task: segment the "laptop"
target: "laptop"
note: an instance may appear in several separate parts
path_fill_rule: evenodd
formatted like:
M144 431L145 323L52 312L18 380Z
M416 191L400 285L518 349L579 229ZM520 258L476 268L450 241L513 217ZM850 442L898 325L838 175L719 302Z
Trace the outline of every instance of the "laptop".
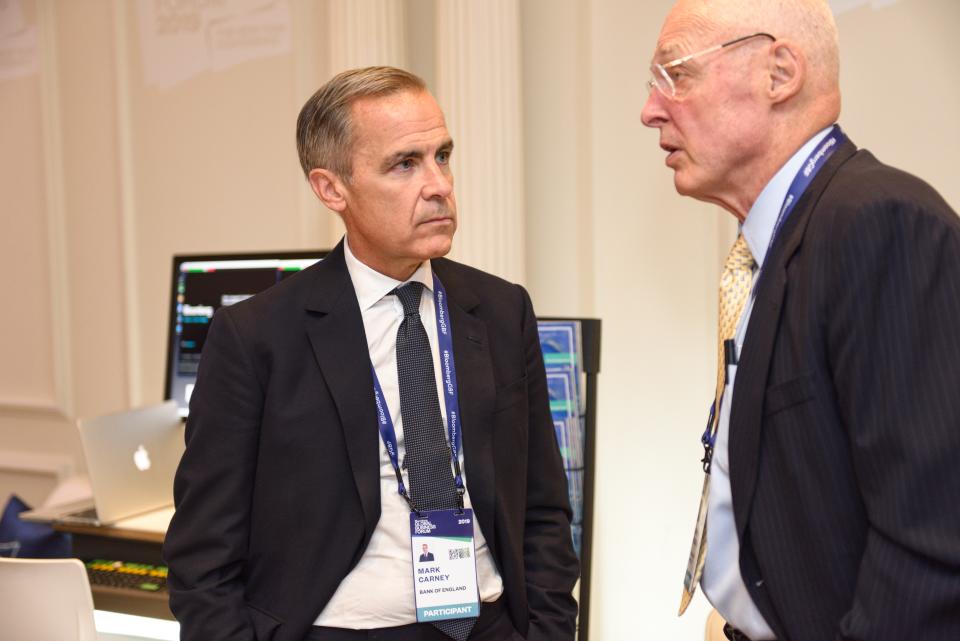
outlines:
M25 520L96 525L112 525L122 520L172 506L173 502L172 488L174 475L184 450L183 427L176 402L171 400L158 405L77 421L93 497L81 501L42 508L21 514Z

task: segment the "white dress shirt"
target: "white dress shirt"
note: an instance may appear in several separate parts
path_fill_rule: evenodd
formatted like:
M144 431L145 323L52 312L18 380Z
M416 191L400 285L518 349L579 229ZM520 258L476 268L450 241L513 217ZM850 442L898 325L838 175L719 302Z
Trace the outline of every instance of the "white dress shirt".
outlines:
M399 494L394 469L381 437L379 440L381 516L363 556L356 567L348 574L314 623L320 626L359 629L399 626L416 622L413 569L410 543L409 506ZM403 283L372 269L355 258L345 240L344 251L347 267L360 307L369 353L396 431L401 467L405 452L396 360L396 335L404 315L398 296L387 294ZM430 262L426 260L406 282L417 281L425 285L420 304L420 315L432 349L438 396L445 432L447 419L444 408L433 290L433 276ZM478 583L481 601L494 601L503 593L503 584L478 523L474 518ZM469 489L469 469L464 466L462 449L460 459L466 489L464 505L471 508ZM362 429L378 429L375 423ZM404 482L409 489L409 480L404 472ZM369 395L373 404L373 388ZM346 426L357 430L362 426Z
M707 522L707 553L700 585L708 599L728 623L755 641L773 640L776 636L757 608L747 590L740 573L739 558L740 551L733 511L729 471L728 446L730 415L737 365L728 366L728 378L722 397L717 437L711 465L711 475ZM819 132L797 151L768 183L754 203L741 227L741 231L756 262L755 275L762 268L781 207L792 182L803 163L831 128L827 128ZM737 361L742 349L754 302L752 294L739 321L735 336Z

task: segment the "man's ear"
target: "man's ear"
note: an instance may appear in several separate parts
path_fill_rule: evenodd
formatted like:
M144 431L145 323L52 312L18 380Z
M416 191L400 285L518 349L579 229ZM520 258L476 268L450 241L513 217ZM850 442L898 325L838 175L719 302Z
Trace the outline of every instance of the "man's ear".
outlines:
M799 47L794 43L788 40L779 40L771 44L770 57L770 82L768 95L774 104L785 102L800 92L806 81L807 66L805 57Z
M344 182L336 173L320 168L313 168L308 175L308 180L313 191L324 205L331 210L342 214L346 207L345 193L346 191Z

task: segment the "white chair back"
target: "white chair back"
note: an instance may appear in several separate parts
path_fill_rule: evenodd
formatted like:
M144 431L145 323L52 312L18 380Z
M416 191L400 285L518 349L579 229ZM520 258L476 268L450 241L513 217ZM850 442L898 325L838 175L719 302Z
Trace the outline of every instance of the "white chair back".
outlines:
M92 596L84 565L78 559L13 559L0 557L0 635L4 639L20 641L96 641L97 637L94 621Z

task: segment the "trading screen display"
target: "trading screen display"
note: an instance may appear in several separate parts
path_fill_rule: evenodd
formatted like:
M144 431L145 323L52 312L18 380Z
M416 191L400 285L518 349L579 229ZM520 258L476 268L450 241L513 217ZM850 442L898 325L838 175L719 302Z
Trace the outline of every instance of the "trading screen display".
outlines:
M171 323L167 359L166 398L176 400L181 416L186 417L206 336L214 314L221 307L235 304L260 292L319 261L325 252L293 254L221 257L174 257L173 291L171 306Z

